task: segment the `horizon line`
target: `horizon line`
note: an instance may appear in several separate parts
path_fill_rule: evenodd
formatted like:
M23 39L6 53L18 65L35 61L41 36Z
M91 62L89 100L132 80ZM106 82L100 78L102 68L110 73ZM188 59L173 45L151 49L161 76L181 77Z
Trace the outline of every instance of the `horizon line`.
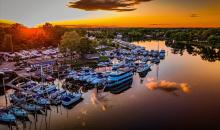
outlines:
M38 24L34 26L30 27L24 24L10 20L4 19L0 19L0 24L12 25L13 24L20 24L28 28L38 28L45 24L45 23L49 23L53 25L54 26L58 26L73 28L220 28L220 26L211 26L213 25L207 26L201 26L189 25L181 26L169 24L147 24L150 26L126 26L110 25L101 25L95 24L97 25L89 24L56 24L53 22L46 22Z

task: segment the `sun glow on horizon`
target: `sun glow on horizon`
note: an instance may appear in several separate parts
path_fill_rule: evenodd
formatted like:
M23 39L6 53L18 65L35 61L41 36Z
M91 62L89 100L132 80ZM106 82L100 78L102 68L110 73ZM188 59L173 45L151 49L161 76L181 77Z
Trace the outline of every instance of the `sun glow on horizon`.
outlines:
M13 23L9 20L15 21L29 27L36 27L45 23L45 22L49 22L55 25L79 26L110 27L220 27L220 12L219 8L220 2L219 0L202 1L194 0L196 1L186 0L182 1L168 0L104 0L77 0L73 2L68 4L72 0L66 0L62 1L58 0L54 0L52 5L49 1L40 0L37 3L32 0L22 0L17 3L17 1L13 1L13 5L11 4L12 0L0 0L2 6L1 10L0 19L9 19L7 20L0 20L0 22ZM35 7L33 4L41 7L40 9ZM24 5L30 5L24 9ZM15 12L11 10L16 10L16 14ZM126 7L122 7L123 4Z

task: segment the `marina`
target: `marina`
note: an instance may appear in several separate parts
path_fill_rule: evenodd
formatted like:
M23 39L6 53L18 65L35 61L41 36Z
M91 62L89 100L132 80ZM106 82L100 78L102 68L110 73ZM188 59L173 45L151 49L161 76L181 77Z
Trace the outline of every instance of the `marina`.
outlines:
M220 8L219 10L220 0L52 0L0 0L0 130L220 130Z
M172 110L181 110L191 118L190 114L195 118L202 122L206 122L204 118L199 119L199 117L191 112L187 112L188 102L195 100L202 100L194 97L193 93L201 84L199 80L193 79L188 75L193 75L192 70L188 70L186 66L181 65L186 57L190 60L189 64L197 69L194 63L196 62L204 66L209 63L204 61L198 56L190 56L186 51L183 56L173 53L174 49L165 44L165 41L151 41L130 43L122 41L116 41L123 45L123 48L98 52L103 56L109 57L109 61L105 62L99 62L97 68L83 67L79 69L72 69L67 66L63 69L63 73L62 77L54 77L44 70L47 70L41 65L39 69L41 80L34 79L31 75L27 75L23 80L16 80L10 83L15 85L13 89L7 88L5 91L6 94L0 97L1 105L1 110L0 119L3 123L0 126L3 129L15 128L24 129L63 129L84 128L88 129L95 128L108 128L111 124L115 128L134 127L138 124L142 128L152 128L155 124L150 121L155 119L160 115L156 111L162 114L170 114L171 120L176 117L167 109L158 109L163 107L163 103L171 103L168 107ZM179 120L172 124L160 123L165 127L171 128L179 123L183 114L179 114ZM138 114L131 118L125 119L127 114L136 112L137 111L143 111L143 115ZM212 82L219 84L217 78L219 73L215 73L215 77ZM195 112L196 108L190 110L196 113L208 111L202 109ZM137 119L144 119L149 121L147 126L144 125L145 123ZM212 69L219 67L219 62L215 62ZM202 86L201 94L204 94L208 91ZM213 96L209 95L209 98L213 98L218 95L218 90ZM51 80L47 80L45 75L52 76ZM203 104L197 103L198 107L204 107ZM110 124L105 118L107 117L112 121ZM55 64L50 64L51 68L55 68ZM209 101L210 105L219 106ZM215 111L211 112L208 112L211 117ZM191 125L187 120L184 125ZM166 119L157 119L158 121L162 122ZM125 122L118 123L122 118ZM200 75L199 71L193 74ZM216 122L207 122L215 125ZM217 89L216 85L211 89ZM181 106L174 105L176 103ZM49 71L49 64L47 68ZM175 61L170 64L174 59Z

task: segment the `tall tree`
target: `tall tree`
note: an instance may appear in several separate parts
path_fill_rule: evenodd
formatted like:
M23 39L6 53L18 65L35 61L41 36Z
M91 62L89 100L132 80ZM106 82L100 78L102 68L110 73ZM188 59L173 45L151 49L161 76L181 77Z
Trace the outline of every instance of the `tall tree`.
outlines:
M61 43L59 47L60 47L61 52L68 53L71 55L71 61L73 57L76 51L77 53L79 50L78 45L79 47L80 42L80 38L79 34L75 31L70 31L72 32L65 32L64 35L63 35L60 43Z
M8 34L4 35L4 41L2 45L0 46L4 49L3 50L8 52L9 51L13 52L14 50L12 41L12 37L11 34Z
M78 53L80 53L82 55L90 53L94 53L95 51L94 47L92 45L92 41L85 37L82 37L80 40L80 45L78 47Z

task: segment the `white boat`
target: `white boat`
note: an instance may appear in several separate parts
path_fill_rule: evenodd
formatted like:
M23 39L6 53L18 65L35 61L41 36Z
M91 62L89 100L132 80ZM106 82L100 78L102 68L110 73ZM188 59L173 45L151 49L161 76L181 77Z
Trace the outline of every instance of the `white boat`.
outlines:
M23 109L18 107L13 107L9 109L9 112L13 114L18 117L24 117L22 118L27 117L28 117L28 113Z
M28 111L33 112L37 112L43 109L44 108L38 105L32 104L24 104L26 105L22 105L22 108Z
M125 63L121 62L117 64L113 64L112 69L112 70L116 70L124 66L124 64Z
M16 103L21 102L25 102L26 100L26 96L24 94L20 93L13 93L15 94L11 94L9 97L9 100L12 102Z
M103 85L106 80L106 78L101 74L96 74L98 75L94 78L95 79L91 81L91 84L94 85Z
M107 79L106 89L107 88L111 88L119 85L123 83L133 79L133 73L129 70L119 70L115 71L112 71L109 75Z
M160 59L158 58L154 58L150 61L153 63L158 64L160 63Z
M148 71L149 70L150 70L151 65L145 64L141 65L140 65L137 70L138 73L144 73Z
M0 122L9 123L14 123L16 121L16 117L12 114L4 112L1 112L0 115Z
M166 53L166 51L165 50L161 50L160 53Z
M159 57L161 58L159 59L164 59L165 57L165 50L161 50L160 53Z
M53 99L54 99L63 94L67 91L63 89L59 89L55 92L50 94L50 98Z
M75 94L77 93L66 93L62 98L62 105L67 107L75 103L81 99L82 94L80 93Z
M51 92L56 90L56 86L54 85L50 85L46 86L39 86L32 90L35 92L39 94L50 93L51 93Z
M145 57L141 60L144 62L148 62L149 60L149 58Z
M49 99L44 98L40 97L42 98L37 98L36 102L37 104L42 106L46 106L50 105L50 103Z
M91 75L86 81L86 82L90 83L94 80L95 80L97 75L95 74Z

